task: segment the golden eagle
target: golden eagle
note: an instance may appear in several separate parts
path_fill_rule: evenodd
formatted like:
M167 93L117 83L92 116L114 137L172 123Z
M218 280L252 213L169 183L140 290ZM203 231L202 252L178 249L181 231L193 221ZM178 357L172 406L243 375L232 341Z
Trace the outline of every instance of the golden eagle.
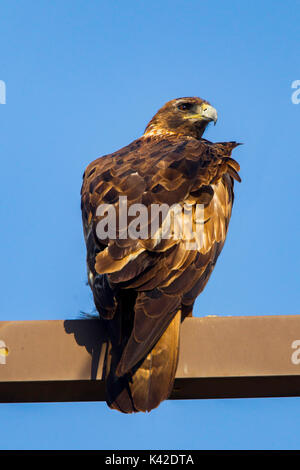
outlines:
M143 135L122 149L93 161L86 169L81 190L83 227L87 251L88 278L97 311L107 331L109 345L105 365L107 403L110 407L126 413L152 410L163 400L168 398L173 386L178 357L180 324L186 316L191 315L195 300L204 288L212 272L225 241L234 198L233 189L234 180L240 181L238 164L231 156L231 152L238 144L234 142L213 143L201 138L209 122L217 120L217 112L208 102L197 97L187 97L170 100L156 113L147 126ZM187 207L192 219L192 227L200 229L201 238L197 234L191 247L187 242L190 236L181 231L179 236L175 236L174 227L183 214L174 211L172 218L172 228L168 237L163 237L167 217L160 212L153 214L150 208L161 205ZM139 228L146 236L130 236L126 230L134 220L134 211L129 211L136 205L146 208L147 218L139 218ZM126 222L122 213L122 201L126 201L128 212ZM104 236L99 235L99 223L107 226ZM202 207L202 221L196 214L195 207ZM110 233L107 228L110 221L113 229ZM109 216L108 206L115 210ZM156 229L151 231L153 223ZM105 208L104 213L99 207Z

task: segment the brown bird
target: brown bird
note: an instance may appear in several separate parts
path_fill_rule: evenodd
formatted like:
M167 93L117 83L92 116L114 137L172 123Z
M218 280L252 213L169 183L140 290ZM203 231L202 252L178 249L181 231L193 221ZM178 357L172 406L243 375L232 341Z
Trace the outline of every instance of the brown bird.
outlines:
M86 245L88 278L97 310L107 330L108 344L105 366L107 402L110 407L126 413L151 410L169 397L173 386L178 360L180 325L186 316L192 315L193 304L206 285L225 242L234 199L233 188L234 180L240 181L238 163L231 158L231 152L238 144L234 142L213 143L201 138L208 124L217 120L217 112L208 102L196 96L170 100L152 118L141 137L116 152L97 159L86 167L81 193L83 225ZM160 210L176 205L177 212ZM178 207L184 209L191 216L184 218Z

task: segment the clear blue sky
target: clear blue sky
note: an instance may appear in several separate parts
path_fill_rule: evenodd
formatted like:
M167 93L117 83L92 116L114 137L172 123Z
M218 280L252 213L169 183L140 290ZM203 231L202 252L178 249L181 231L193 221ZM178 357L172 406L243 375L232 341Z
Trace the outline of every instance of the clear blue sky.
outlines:
M300 165L299 144L300 106L292 103L292 82L300 78L300 2L296 0L278 1L222 1L176 0L154 1L8 0L0 5L0 79L6 83L6 105L0 104L1 167L0 206L1 227L0 320L31 320L76 318L81 310L91 312L93 308L92 297L85 283L85 248L82 233L79 196L82 174L87 164L99 156L116 150L141 135L147 122L164 102L175 97L197 95L209 100L219 111L218 125L208 130L206 137L212 140L236 140L246 144L235 150L235 157L240 163L243 182L236 187L236 199L227 242L206 290L197 301L195 314L242 315L299 314L299 177ZM299 448L300 398L279 398L273 399L168 401L148 415L125 416L109 410L104 403L0 404L1 449L155 449L222 449Z

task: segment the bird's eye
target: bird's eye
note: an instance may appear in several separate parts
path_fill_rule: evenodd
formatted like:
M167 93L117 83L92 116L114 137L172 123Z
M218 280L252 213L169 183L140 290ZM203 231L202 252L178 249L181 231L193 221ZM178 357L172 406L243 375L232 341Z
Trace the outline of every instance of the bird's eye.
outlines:
M191 103L182 103L178 105L178 109L182 111L188 110L192 108L193 104Z

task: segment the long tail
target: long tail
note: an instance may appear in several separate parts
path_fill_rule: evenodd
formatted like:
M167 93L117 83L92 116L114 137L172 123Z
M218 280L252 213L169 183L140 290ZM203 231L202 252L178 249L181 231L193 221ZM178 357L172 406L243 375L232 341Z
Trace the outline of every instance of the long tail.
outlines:
M132 372L121 377L117 377L114 372L118 364L121 353L110 346L107 356L106 367L106 384L107 402L110 407L118 410L124 413L129 413L143 411L143 412L150 411L158 406L161 402L169 397L173 387L177 367L179 348L179 337L181 318L181 309L176 314L171 322L154 347Z

